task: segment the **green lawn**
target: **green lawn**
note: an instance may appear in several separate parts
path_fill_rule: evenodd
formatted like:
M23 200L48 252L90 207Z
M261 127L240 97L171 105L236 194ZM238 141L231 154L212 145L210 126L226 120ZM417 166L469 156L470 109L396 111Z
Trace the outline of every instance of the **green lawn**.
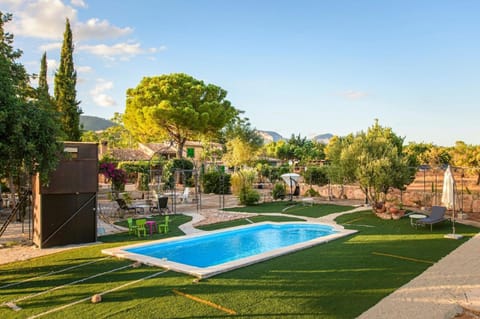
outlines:
M433 232L426 228L416 229L410 226L408 218L397 221L379 219L368 211L349 214L340 217L336 220L346 227L360 230L357 234L325 244L236 270L197 282L192 277L170 271L161 274L162 269L143 265L138 268L125 268L70 286L17 302L23 309L17 312L5 307L0 307L0 318L26 318L151 275L155 276L104 295L101 303L82 302L45 316L47 318L199 318L354 318L375 304L381 299L418 275L479 231L475 228L458 224L456 230L467 238L457 241L442 238L444 234L451 232L451 224L435 225ZM129 265L131 262L101 255L101 249L128 244L138 240L131 236L117 235L100 238L106 243L67 251L22 262L0 266L0 286L92 261L98 262L5 288L0 288L0 303L21 298L76 280ZM173 225L170 235L181 234ZM215 227L225 227L237 224L219 223ZM176 216L176 226L186 217ZM233 310L237 315L228 314Z
M302 216L309 217L321 217L333 213L341 212L350 210L354 208L353 206L342 206L330 204L326 204L304 205L300 202L281 201L279 202L274 202L263 204L244 207L237 207L224 209L227 211L232 211L250 213L260 213L264 214L273 213L282 213L292 215Z
M224 228L251 224L251 222L256 223L268 221L275 222L303 221L303 219L298 218L294 218L286 216L262 216L254 216L247 218L243 219L239 219L227 222L222 222L213 224L205 225L197 227L199 229L209 231Z

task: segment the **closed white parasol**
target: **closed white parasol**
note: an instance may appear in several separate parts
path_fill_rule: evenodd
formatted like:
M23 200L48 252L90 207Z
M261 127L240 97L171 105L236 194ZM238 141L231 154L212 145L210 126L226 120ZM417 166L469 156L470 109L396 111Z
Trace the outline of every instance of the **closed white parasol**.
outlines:
M456 187L454 177L450 165L446 169L444 176L442 196L441 200L443 205L452 210L452 233L445 235L446 238L457 239L462 238L463 236L455 234L455 195Z
M455 209L455 181L449 165L446 170L444 175L443 186L442 196L441 201L443 205L449 209Z
M300 177L300 175L295 173L288 173L280 175L285 182L290 188L290 200L294 199L293 198L293 190L292 192L293 187L297 185Z

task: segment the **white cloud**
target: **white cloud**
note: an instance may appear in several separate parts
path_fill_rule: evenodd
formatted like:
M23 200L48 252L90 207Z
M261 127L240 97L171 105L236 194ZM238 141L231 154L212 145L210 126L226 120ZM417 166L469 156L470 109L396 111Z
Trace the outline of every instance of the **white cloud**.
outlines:
M110 91L113 87L113 82L104 80L105 79L97 79L97 83L95 87L90 91L90 95L91 95L93 100L96 104L100 106L105 107L115 106L116 104L115 100L112 97L105 93L105 91Z
M95 96L94 95L93 99L96 104L103 107L108 107L115 106L116 104L115 100L112 97L105 94L100 94Z
M73 6L85 8L87 7L86 3L82 0L72 0L70 1Z
M79 66L75 68L78 73L89 73L93 72L93 68L89 66Z
M127 59L140 54L152 53L156 52L160 50L165 50L165 46L158 49L155 48L143 49L139 43L118 43L110 46L105 44L91 45L87 45L79 46L77 50L85 51L95 55L101 56L105 58L112 59L118 57L123 60Z
M55 72L58 66L58 62L56 60L52 59L47 59L47 68L49 72L51 71Z
M11 8L16 7L19 5L19 1L17 0L0 0L0 5ZM6 13L5 11L4 13Z
M62 46L62 42L52 42L40 46L40 50L43 51L48 51L57 50L61 48Z
M77 21L77 10L73 6L84 8L87 6L83 0L72 0L70 3L74 6L64 4L61 0L21 0L11 1L0 0L5 3L6 9L15 9L13 21L7 25L9 31L18 36L31 37L45 39L63 39L66 17L70 20L74 41L94 39L100 39L115 38L127 35L133 32L133 29L129 27L122 28L112 25L106 20L101 20L96 18L92 18L85 22Z
M27 0L22 2L16 7L16 11L11 26L11 31L17 36L23 36L48 39L62 39L65 26L65 19L68 18L72 21L76 20L77 12L73 7L64 5L62 1L58 0L41 0L35 1Z
M344 92L341 92L339 95L346 98L350 100L358 100L369 96L370 95L366 92L350 90Z
M76 38L80 40L85 39L105 39L121 37L129 34L133 32L133 29L129 27L121 28L112 25L106 20L101 21L96 18L91 18L86 23L80 22L76 23L74 30L74 34Z

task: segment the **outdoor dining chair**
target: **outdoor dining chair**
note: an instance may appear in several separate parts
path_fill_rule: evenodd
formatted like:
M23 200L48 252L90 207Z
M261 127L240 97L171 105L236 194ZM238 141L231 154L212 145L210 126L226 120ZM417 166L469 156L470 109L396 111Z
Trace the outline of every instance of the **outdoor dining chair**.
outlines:
M133 234L137 235L137 228L138 228L136 224L134 219L132 218L128 218L127 221L128 222L129 234Z
M146 226L147 219L137 219L135 221L137 228L137 233L138 237L141 237L141 232L143 232L143 235L145 238L147 233Z
M165 218L163 223L158 223L158 233L163 233L161 232L168 233L169 231L169 218L168 214Z

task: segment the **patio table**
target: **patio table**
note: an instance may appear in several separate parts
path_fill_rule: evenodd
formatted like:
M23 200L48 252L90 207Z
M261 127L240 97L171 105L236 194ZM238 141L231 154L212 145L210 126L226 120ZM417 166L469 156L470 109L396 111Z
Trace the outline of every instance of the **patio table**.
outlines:
M150 234L151 236L156 228L156 222L154 221L148 221L147 220L146 225L148 225Z
M411 225L416 228L417 228L419 224L416 222L419 220L427 217L426 215L422 214L414 213L416 214L410 214L409 216Z

